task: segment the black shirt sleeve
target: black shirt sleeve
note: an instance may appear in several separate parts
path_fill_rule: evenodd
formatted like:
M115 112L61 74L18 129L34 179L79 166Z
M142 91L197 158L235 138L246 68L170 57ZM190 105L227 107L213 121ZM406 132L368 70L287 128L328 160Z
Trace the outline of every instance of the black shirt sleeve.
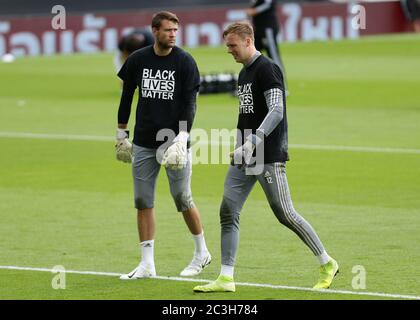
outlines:
M131 107L133 96L137 86L135 80L134 73L133 75L135 69L133 60L129 58L125 62L118 74L118 77L123 80L123 88L119 107L118 112L118 123L127 124L130 116L131 111Z
M284 90L283 78L282 73L278 65L272 62L270 63L265 63L263 67L259 70L258 79L259 77L259 82L261 85L262 92L264 92L270 89L275 88L280 88L283 92Z
M183 62L183 69L181 77L183 90L182 95L182 111L180 115L180 121L187 121L187 131L190 132L194 119L196 111L196 99L200 84L200 80L198 68L193 58L187 53Z

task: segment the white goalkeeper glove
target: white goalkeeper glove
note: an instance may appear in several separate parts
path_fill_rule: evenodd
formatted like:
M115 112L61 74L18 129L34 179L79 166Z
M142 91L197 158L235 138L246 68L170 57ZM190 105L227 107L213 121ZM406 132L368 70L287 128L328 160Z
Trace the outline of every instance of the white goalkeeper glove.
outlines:
M115 145L116 155L116 159L123 162L127 163L131 163L132 161L132 144L128 139L128 130L121 129L117 128L116 136L116 140L117 140Z
M182 130L173 141L173 144L167 148L167 149L164 153L162 160L162 165L173 170L180 170L186 167L187 163L187 149L188 133Z
M247 165L250 165L251 159L256 146L255 145L252 141L252 137L251 139L247 139L245 143L241 146L237 148L232 152L230 154L231 161L231 165L235 165L236 166L240 169Z

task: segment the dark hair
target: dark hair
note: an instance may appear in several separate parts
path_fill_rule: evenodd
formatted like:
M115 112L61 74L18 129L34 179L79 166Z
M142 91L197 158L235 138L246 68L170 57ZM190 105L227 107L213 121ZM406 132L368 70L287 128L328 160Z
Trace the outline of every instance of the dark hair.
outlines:
M138 50L143 48L154 44L154 38L151 32L147 29L142 28L140 29L133 29L130 33L126 34L119 40L118 44L118 48L120 52L121 56L120 55L121 61L126 60L129 55Z
M151 27L159 29L163 20L168 20L173 22L177 24L179 24L179 20L177 16L175 14L168 11L162 11L155 14L152 19Z
M147 40L145 36L145 35L138 33L133 33L125 36L119 41L118 46L118 47L120 51L124 51L130 54L133 52L150 44Z

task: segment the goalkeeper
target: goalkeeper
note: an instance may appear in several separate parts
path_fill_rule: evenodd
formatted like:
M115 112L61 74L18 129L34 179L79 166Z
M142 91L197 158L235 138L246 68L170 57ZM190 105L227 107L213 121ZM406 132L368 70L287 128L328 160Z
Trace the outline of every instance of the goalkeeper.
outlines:
M256 50L252 26L245 22L237 22L227 26L223 34L228 51L238 63L244 64L238 79L238 95L240 107L237 126L238 130L237 147L231 154L232 160L225 181L223 198L220 208L221 240L221 267L220 274L217 280L206 285L196 286L193 290L197 292L235 292L234 269L239 243L239 225L241 209L257 180L262 187L270 206L278 221L296 234L318 259L320 266L319 281L315 284L314 289L328 289L339 269L337 262L329 256L315 230L293 207L286 175L286 163L289 159L288 152L288 129L283 79L279 66ZM256 159L252 156L255 150Z
M181 212L195 243L195 250L191 262L181 271L181 276L193 276L199 274L212 260L206 246L199 212L193 201L190 185L192 172L191 153L189 147L189 134L195 114L197 93L200 79L196 63L190 55L175 45L179 21L175 14L164 11L155 14L152 20L152 29L155 40L154 45L139 50L130 55L118 74L123 81L123 89L118 114L116 154L118 160L132 164L132 172L134 183L134 192L140 247L141 260L138 266L131 272L120 277L125 280L156 276L154 257L155 216L154 203L156 181L161 165L165 166L171 193L178 211ZM127 128L133 96L137 87L139 87L139 97L137 106L133 145L130 143ZM169 132L167 141L160 141L160 134Z

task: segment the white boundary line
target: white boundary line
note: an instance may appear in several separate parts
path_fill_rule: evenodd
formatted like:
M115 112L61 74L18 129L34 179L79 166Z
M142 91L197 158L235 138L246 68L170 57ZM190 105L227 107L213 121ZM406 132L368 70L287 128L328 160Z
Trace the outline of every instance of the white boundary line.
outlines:
M37 133L12 132L0 132L0 137L7 138L17 138L40 139L62 140L95 141L113 141L114 139L110 136L102 136L84 135L62 134Z
M241 282L235 282L235 285L240 286L256 287L261 288L280 289L287 290L306 291L319 293L338 294L344 294L364 296L368 296L401 299L420 300L420 296L382 293L374 292L359 292L343 290L336 290L332 289L324 290L316 290L311 288L291 286L264 284ZM42 268L24 267L14 266L0 266L0 269L7 270L31 271L59 273L63 271L61 270ZM100 272L89 271L65 270L65 273L73 274L119 277L123 274L120 273ZM187 278L164 276L156 276L151 278L154 279L189 282L202 282L207 283L212 280Z
M420 149L396 148L374 147L349 146L326 145L304 144L290 144L290 147L298 149L326 150L335 151L344 151L361 152L382 153L405 154L420 154Z
M380 153L407 154L420 154L420 149L398 148L376 147L350 146L328 145L306 144L289 144L289 147L297 149L316 150L339 151L361 152ZM66 134L57 134L35 133L11 132L0 132L0 138L17 138L40 139L65 140L84 141L96 141L109 142L114 141L114 138L110 136L78 135ZM230 144L224 141L210 141L210 145L215 146L229 146ZM194 145L207 145L207 143L199 142L192 144Z

